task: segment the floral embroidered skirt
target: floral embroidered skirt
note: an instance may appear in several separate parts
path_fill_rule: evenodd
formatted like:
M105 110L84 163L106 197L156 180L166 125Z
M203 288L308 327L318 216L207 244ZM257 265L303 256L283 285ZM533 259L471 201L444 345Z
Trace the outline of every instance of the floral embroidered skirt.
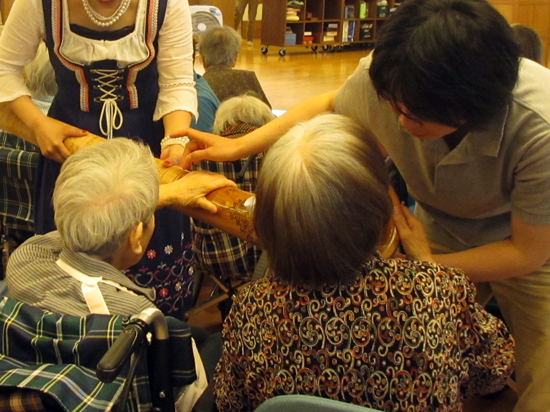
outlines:
M154 288L156 292L156 306L166 315L182 319L186 310L190 309L192 302L192 294L194 282L193 275L193 253L191 245L190 224L189 217L178 212L168 209L163 209L155 212L156 226L153 236L140 262L127 270L125 274L138 285L144 287Z

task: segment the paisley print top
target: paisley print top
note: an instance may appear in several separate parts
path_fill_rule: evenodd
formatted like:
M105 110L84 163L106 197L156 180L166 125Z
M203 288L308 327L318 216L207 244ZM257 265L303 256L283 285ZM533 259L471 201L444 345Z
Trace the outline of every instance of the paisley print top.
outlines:
M266 399L283 394L304 394L330 398L385 411L461 411L463 398L495 391L501 388L512 371L514 341L503 322L484 311L474 300L475 287L460 270L446 268L433 263L395 259L375 258L364 265L361 274L348 283L313 288L293 286L272 276L253 283L236 297L223 329L224 347L222 356L216 370L215 389L219 412L253 410Z

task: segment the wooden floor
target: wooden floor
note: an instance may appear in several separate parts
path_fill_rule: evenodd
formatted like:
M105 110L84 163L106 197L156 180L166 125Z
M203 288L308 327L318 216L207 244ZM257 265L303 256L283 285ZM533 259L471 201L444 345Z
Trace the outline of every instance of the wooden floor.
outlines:
M313 53L310 49L300 46L287 48L285 57L279 56L279 47L270 47L268 53L264 55L260 52L261 46L257 38L252 46L247 46L244 41L236 68L255 71L266 94L274 109L287 110L304 99L325 92L337 89L355 69L359 60L370 52L369 50L357 50L329 53ZM517 400L517 395L509 388L492 399L474 399L467 402L464 408L464 412L511 412ZM215 306L189 319L189 324L207 327L212 332L221 330L221 317ZM206 278L199 299L199 303L207 299L213 283ZM202 68L198 62L196 68L197 72L202 73Z

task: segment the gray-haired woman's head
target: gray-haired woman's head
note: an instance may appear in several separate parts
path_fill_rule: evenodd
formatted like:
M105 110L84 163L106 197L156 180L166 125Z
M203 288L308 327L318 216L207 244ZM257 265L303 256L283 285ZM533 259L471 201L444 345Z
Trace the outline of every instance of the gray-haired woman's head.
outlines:
M335 284L355 276L362 266L374 253L380 237L392 214L392 205L388 192L388 176L381 153L374 138L348 117L332 114L325 114L293 127L269 149L263 162L256 193L257 198L254 219L255 229L269 258L269 266L276 276L297 284Z
M226 26L221 27L213 27L208 29L200 36L199 47L199 52L202 58L205 68L218 65L234 67L241 47L242 38L233 28Z
M230 98L221 103L216 113L213 129L214 134L219 134L224 131L226 127L240 122L259 127L264 125L276 117L272 112L268 105L256 97L249 95L243 95L236 97Z
M69 157L63 165L55 186L53 197L53 203L55 214L55 222L64 246L72 251L108 258L119 248L129 232L141 222L146 226L151 220L158 202L159 194L159 184L158 175L151 151L146 145L124 138L116 138L81 150Z

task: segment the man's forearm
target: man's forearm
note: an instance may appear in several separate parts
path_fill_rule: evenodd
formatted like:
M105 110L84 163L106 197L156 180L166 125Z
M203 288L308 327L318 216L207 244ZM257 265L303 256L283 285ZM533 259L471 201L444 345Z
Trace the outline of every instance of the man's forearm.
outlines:
M434 260L438 263L450 267L459 268L463 270L468 277L474 282L495 281L528 274L539 269L544 264L544 260L537 256L533 256L528 250L524 251L517 248L511 240L504 240L464 251L447 254L433 255Z
M236 140L241 144L241 148L240 159L266 150L291 128L298 123L308 120L323 112L329 112L334 110L334 98L337 91L333 91L318 95L307 99L293 107L279 118L275 119L258 129Z

